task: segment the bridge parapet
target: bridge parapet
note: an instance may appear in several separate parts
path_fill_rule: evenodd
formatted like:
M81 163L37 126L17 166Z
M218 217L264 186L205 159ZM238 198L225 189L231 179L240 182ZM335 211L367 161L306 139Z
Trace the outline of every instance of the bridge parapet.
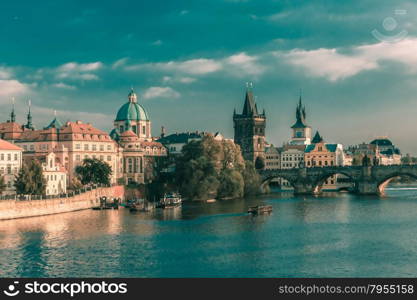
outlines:
M356 192L360 194L381 194L389 181L398 176L406 175L417 179L417 165L393 165L389 166L336 166L324 167L302 168L267 170L262 170L259 172L264 184L275 178L285 178L294 188L295 193L310 194L318 193L318 186L322 185L325 180L329 177L336 174L342 174L350 178L354 182Z

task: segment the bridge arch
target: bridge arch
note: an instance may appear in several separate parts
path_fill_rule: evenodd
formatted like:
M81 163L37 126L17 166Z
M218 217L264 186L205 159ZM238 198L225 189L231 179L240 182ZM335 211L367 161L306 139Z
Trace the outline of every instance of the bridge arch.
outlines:
M383 195L385 193L385 189L386 187L393 179L404 176L410 177L417 180L417 174L414 174L410 172L406 172L398 171L399 172L394 172L390 174L383 177L377 181L377 187L379 194Z
M280 179L278 178L284 179L290 183L291 187L295 189L295 179L288 176L276 174L275 174L262 179L261 190L263 191L267 191L267 187L273 179Z
M332 171L327 171L320 175L317 179L314 185L314 193L316 193L316 194L321 192L323 186L328 179L335 175L343 175L351 180L352 185L354 185L352 187L354 190L357 184L357 180L354 175L348 172L340 170L330 170ZM342 187L344 188L338 188L338 192L340 190L349 190L349 189ZM337 182L334 183L337 184Z

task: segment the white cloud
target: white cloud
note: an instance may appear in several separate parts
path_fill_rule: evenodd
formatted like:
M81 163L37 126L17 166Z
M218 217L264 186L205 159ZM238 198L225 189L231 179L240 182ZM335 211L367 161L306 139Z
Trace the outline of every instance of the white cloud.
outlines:
M177 82L185 84L189 84L194 82L198 79L191 77L179 77L163 76L162 78L162 82L164 83Z
M83 64L75 62L70 62L56 68L56 77L61 79L84 80L98 80L99 78L98 76L92 73L102 68L103 64L100 62L85 63Z
M179 83L191 83L197 79L185 75L203 75L210 74L215 72L224 71L231 73L234 76L240 77L250 75L260 75L267 69L259 63L259 56L251 56L243 52L219 59L205 58L200 58L182 61L175 61L151 63L140 64L125 66L125 71L134 71L145 70L169 72L180 75Z
M176 91L170 87L159 87L156 86L148 88L144 93L143 96L144 99L161 98L170 98L175 99L180 97L180 93Z
M417 38L408 38L394 43L382 42L374 44L359 46L354 47L350 49L328 49L322 48L314 50L306 50L296 49L289 52L275 52L276 56L282 58L288 63L301 68L307 71L309 75L316 77L323 77L331 81L335 81L350 77L367 70L381 69L383 61L394 62L404 64L409 72L417 73ZM342 50L351 50L347 53L343 53Z
M159 46L163 44L162 40L157 40L153 42L152 45L157 46Z
M196 81L197 80L196 78L188 77L181 77L180 79L179 77L179 82L186 84L192 83Z
M0 79L0 96L12 96L20 94L29 91L29 87L26 85L22 83L17 80L6 80L2 79L1 81Z
M75 90L76 88L75 86L66 84L62 82L57 83L53 84L52 85L52 86L58 88L71 90Z
M278 55L284 58L286 62L304 69L312 76L317 77L324 77L331 81L334 81L355 75L364 70L376 69L379 66L373 61L369 61L365 58L361 57L343 55L338 53L336 49L319 49L310 51L300 50L294 50L286 54L279 53Z
M58 69L65 72L70 71L84 72L93 71L100 69L103 65L101 62L97 62L89 63L82 64L74 62L69 62L59 67Z
M13 73L11 69L6 67L0 67L0 79L4 80L5 79L9 79L11 78Z
M112 68L115 69L125 65L128 60L128 58L122 58L113 63Z
M153 63L141 64L133 65L125 67L125 70L130 71L145 69L152 69L156 70L165 71L178 72L187 74L200 75L211 73L221 70L223 66L221 63L213 59L200 58L198 59L194 59L183 61L171 61L163 63Z
M254 76L262 74L265 70L265 67L257 62L259 57L255 56L250 56L245 53L246 52L242 52L231 56L225 59L225 63L235 68L235 74L242 76L250 75Z

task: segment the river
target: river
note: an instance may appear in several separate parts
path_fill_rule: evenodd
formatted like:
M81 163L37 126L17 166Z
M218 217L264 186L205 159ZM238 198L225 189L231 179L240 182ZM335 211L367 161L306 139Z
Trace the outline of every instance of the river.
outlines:
M327 193L320 196L295 197L290 193L276 193L246 200L219 201L212 203L185 203L182 208L160 210L150 213L131 213L125 209L110 211L96 211L90 210L47 216L5 221L0 221L0 277L7 277L417 277L417 187L388 188L386 197L361 197L346 193ZM273 205L273 214L253 217L244 212L249 206L263 203Z

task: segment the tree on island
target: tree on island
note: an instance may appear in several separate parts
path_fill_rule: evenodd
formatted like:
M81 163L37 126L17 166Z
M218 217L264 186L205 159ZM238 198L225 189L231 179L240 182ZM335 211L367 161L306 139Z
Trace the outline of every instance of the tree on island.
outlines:
M79 176L80 180L83 185L92 184L110 184L110 179L112 172L111 166L105 162L98 159L92 158L93 159L87 158L83 160L82 164L76 167L75 172Z
M185 145L182 150L182 155L177 159L175 173L176 181L182 195L190 199L196 199L203 200L213 198L238 198L256 191L259 192L260 183L259 176L252 163L245 162L241 154L240 148L231 141L217 141L211 136L206 136L198 141L193 141Z
M16 177L14 185L16 189L17 194L32 195L41 195L45 194L46 186L46 180L43 175L43 171L42 166L40 162L36 160L31 160L28 164L24 164Z
M1 176L0 179L0 195L3 193L6 187L5 180L4 181L4 176Z

